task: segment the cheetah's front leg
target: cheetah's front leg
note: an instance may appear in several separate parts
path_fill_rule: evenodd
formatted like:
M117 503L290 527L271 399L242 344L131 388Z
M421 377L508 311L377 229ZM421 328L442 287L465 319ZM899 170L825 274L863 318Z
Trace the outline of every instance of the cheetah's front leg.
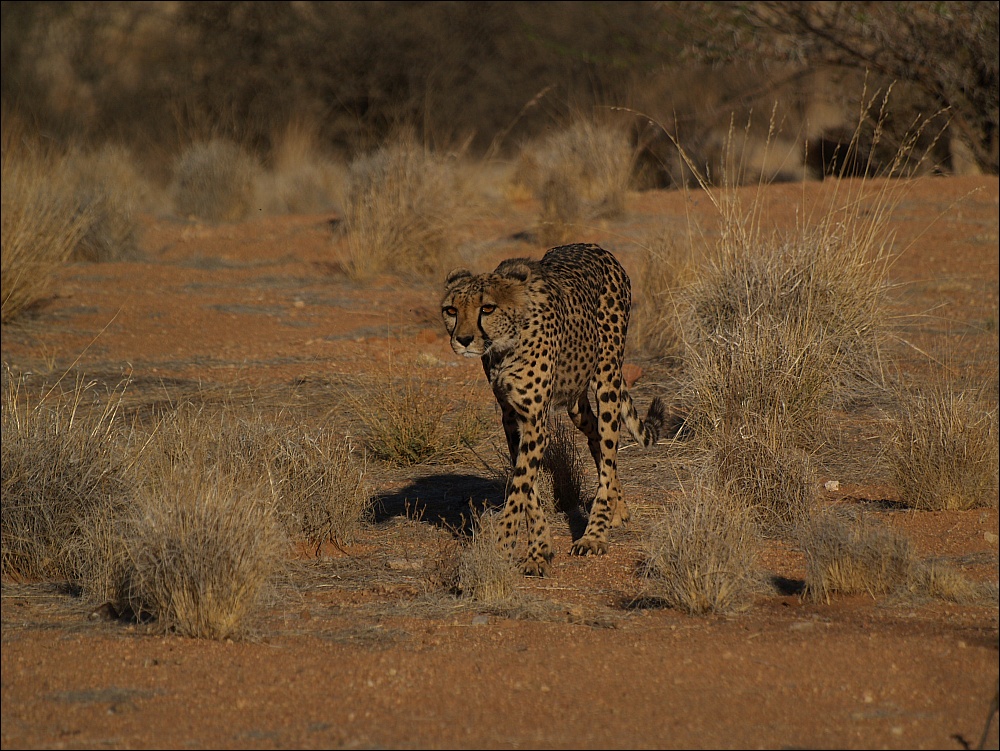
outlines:
M500 522L500 548L512 553L521 520L527 520L528 546L526 557L521 566L522 572L527 575L542 576L546 574L553 555L549 532L543 509L539 503L535 484L548 436L540 427L545 423L538 412L519 417L518 433L520 438L510 487Z

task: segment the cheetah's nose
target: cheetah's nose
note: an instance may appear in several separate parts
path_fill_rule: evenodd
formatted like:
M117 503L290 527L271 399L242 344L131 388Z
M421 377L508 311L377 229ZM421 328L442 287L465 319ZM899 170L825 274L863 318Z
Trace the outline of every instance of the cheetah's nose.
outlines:
M474 337L470 335L464 336L457 336L456 341L464 347L468 347L473 341Z

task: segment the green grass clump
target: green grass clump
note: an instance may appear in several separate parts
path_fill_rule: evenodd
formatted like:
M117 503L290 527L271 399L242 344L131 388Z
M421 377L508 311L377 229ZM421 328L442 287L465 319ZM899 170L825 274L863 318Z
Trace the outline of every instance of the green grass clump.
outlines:
M209 221L238 221L245 218L258 207L258 183L262 174L262 167L255 157L232 141L215 137L209 141L194 143L182 152L175 163L172 190L175 212L182 217L192 217Z
M748 608L759 587L756 563L760 548L759 538L754 522L745 505L723 493L717 493L709 483L698 483L693 490L666 507L663 518L649 531L644 542L646 551L641 571L646 580L649 597L690 614L723 614L737 612Z
M913 508L925 510L963 510L979 507L996 508L998 495L998 455L997 410L973 391L956 391L943 383L922 390L900 391L897 402L899 410L886 451L886 460L903 503Z

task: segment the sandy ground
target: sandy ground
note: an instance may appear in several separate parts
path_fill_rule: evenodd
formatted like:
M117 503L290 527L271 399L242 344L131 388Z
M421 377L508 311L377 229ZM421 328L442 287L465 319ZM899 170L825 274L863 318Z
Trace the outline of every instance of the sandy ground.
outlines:
M636 517L627 529L613 533L610 555L597 559L569 557L569 527L554 519L557 556L547 579L525 579L522 588L539 606L533 617L490 613L449 598L435 583L436 562L453 539L442 519L462 505L484 474L475 462L379 470L379 520L352 546L295 562L296 590L259 625L255 639L234 642L194 640L95 616L58 583L4 582L2 606L2 748L563 748L964 748L979 742L998 676L997 608L895 598L839 597L825 604L799 596L805 565L798 550L773 542L762 565L783 585L763 594L748 612L730 617L693 617L644 602L637 572L644 532L676 489L664 475L666 447L622 453L620 475ZM13 371L47 378L71 368L114 385L127 374L140 398L219 389L257 390L268 398L332 400L335 387L396 368L419 368L429 378L489 401L479 364L453 357L438 318L439 282L412 282L387 275L364 285L348 281L336 259L341 238L330 216L288 216L217 226L146 216L141 262L67 265L51 297L25 322L3 327L2 358ZM998 182L997 178L925 178L908 185L891 213L892 246L899 255L891 270L901 317L892 355L915 380L944 367L961 380L984 379L995 395L998 281ZM957 512L916 512L895 504L894 490L845 462L824 501L862 506L909 535L921 557L945 560L979 582L998 580L997 508ZM715 209L704 195L656 192L630 195L626 218L581 231L580 241L596 241L615 251L635 277L635 243L660 228L681 232L694 225L710 236ZM482 271L508 255L539 255L542 249L512 238L531 227L534 208L525 203L480 223L464 248L467 264ZM777 223L792 226L837 199L835 183L772 186L762 195ZM632 356L643 372L632 392L641 408L670 381L665 365ZM999 745L995 721L985 746Z

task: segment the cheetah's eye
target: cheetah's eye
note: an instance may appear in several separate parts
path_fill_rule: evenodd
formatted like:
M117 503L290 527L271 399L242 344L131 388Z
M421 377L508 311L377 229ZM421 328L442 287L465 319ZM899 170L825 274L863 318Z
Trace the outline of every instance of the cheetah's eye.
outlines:
M495 310L496 306L492 304L485 304L481 306L481 313L484 315L488 315L492 314Z
M458 312L457 308L453 306L448 306L443 308L443 312L446 316L451 317L456 317Z

